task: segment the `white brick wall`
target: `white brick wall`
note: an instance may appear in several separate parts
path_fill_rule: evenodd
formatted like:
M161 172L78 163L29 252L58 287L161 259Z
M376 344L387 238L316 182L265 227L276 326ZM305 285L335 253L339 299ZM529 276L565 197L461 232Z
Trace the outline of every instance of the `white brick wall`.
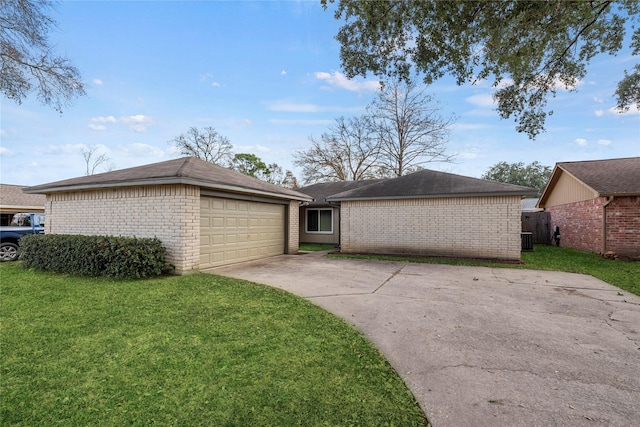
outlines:
M347 253L415 254L422 255L485 258L515 260L520 259L521 245L521 209L519 196L503 196L499 197L480 197L357 201L341 201L341 251Z
M158 237L167 249L167 262L174 265L178 274L185 274L197 269L199 260L200 223L200 190L198 186L182 185L152 185L71 192L47 194L45 233L63 234L106 235L148 238Z

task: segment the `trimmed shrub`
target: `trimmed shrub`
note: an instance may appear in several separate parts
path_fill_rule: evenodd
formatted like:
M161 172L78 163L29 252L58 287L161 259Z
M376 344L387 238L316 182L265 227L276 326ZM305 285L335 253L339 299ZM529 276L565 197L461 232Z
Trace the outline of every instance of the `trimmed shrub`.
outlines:
M20 241L20 257L25 267L68 274L95 277L128 278L146 278L160 275L168 269L165 261L166 251L159 239L127 237L48 234L35 234L22 237Z

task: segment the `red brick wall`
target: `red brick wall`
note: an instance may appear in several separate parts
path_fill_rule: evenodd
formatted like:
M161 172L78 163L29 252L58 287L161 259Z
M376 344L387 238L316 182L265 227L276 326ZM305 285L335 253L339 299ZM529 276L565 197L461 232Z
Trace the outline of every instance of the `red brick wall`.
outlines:
M561 241L560 245L584 251L594 252L598 253L602 251L602 206L606 200L604 197L590 200L555 206L546 209L550 212L551 224L551 233L556 225L560 227Z
M640 197L626 197L614 198L612 202L606 207L607 217L607 244L606 249L623 256L635 257L640 256Z
M561 246L598 253L603 253L602 234L602 218L603 206L606 202L607 198L602 197L595 199L546 208L550 212L551 222L551 233L556 225L560 227L561 237ZM619 255L633 257L640 256L640 197L620 197L615 199L606 207L607 217L607 239L606 250L615 252Z

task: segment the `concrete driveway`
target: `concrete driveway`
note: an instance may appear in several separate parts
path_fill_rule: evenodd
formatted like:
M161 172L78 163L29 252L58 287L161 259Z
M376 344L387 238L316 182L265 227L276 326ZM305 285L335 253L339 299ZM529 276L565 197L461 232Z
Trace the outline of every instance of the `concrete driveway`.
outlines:
M493 268L471 267L325 258L320 254L280 256L259 261L214 269L208 271L284 289L307 299L342 318L364 333L387 358L414 394L433 426L640 426L640 298L588 276L565 273Z

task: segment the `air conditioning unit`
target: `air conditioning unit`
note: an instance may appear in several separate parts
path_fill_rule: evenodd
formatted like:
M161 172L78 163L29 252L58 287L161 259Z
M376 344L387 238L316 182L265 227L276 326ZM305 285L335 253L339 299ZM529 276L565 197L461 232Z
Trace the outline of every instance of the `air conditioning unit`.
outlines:
M524 251L532 251L533 249L533 233L531 232L521 232L521 250Z

